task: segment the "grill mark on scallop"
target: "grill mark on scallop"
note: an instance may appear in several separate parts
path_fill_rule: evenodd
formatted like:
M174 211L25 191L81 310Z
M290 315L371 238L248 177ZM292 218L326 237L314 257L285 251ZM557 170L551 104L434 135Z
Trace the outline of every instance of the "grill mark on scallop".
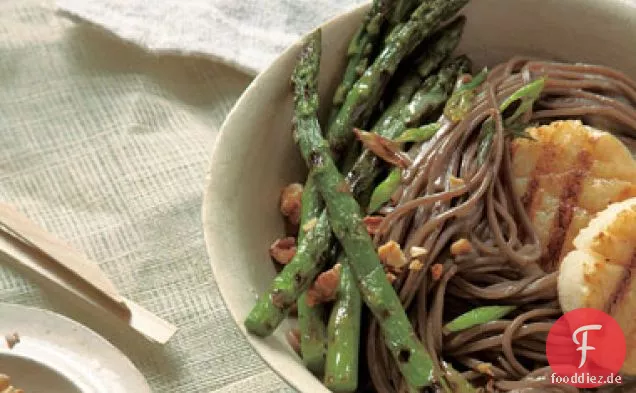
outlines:
M636 252L634 252L631 259L629 264L625 268L621 282L617 286L613 293L609 296L608 301L604 308L604 309L609 315L613 315L616 313L617 309L622 302L623 297L625 296L631 287L633 282L636 269Z
M521 199L527 212L530 211L535 201L535 198L539 189L539 176L549 173L551 173L552 169L550 163L557 159L558 159L556 146L548 142L542 150L536 165L529 177L527 188Z
M547 251L540 263L544 270L550 272L554 271L558 266L559 258L563 249L567 233L573 218L574 209L577 205L579 195L581 194L583 181L589 172L593 162L591 153L586 149L582 149L578 155L574 167L570 172L562 189L559 199L559 204L554 222L549 236L550 240L547 246Z

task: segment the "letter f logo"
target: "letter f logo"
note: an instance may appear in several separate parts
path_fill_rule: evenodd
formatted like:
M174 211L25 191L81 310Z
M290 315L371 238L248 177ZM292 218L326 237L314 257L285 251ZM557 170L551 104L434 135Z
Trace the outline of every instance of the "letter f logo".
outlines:
M580 345L577 349L577 351L581 351L581 361L578 367L580 370L586 362L587 356L587 351L593 350L597 349L592 346L588 346L588 331L593 330L601 330L603 325L585 325L575 330L572 336L572 339L575 344ZM580 343L577 337L582 331L582 340Z

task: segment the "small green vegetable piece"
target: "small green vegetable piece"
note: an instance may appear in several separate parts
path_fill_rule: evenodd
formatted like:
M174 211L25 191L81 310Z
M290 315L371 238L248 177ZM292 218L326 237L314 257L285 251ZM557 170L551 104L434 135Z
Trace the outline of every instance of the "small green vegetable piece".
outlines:
M450 120L454 122L458 122L462 120L470 110L472 108L475 95L475 90L486 80L488 71L484 69L469 82L459 87L451 96L447 102L444 109L444 115Z
M478 74L474 76L470 82L466 83L459 87L456 91L458 93L468 90L475 90L485 82L488 76L488 69L484 68Z
M507 98L499 107L500 112L504 112L515 102L520 101L520 105L512 115L504 120L504 124L507 128L512 130L511 136L516 137L529 137L526 133L518 131L522 125L515 122L533 106L535 102L541 95L545 86L546 78L540 78L532 82L523 86ZM484 163L490 150L495 131L495 126L493 118L488 118L483 124L480 133L481 140L478 155L478 163Z
M338 296L333 306L328 326L328 345L324 381L327 388L334 392L343 393L353 392L357 389L361 322L361 299L349 266L349 262L345 260L341 264L342 266Z
M479 307L469 311L466 313L461 315L445 325L444 329L452 332L456 332L468 329L472 327L480 325L500 319L517 308L514 306L485 306L483 307Z
M414 128L408 129L401 135L394 139L395 142L403 143L412 142L418 143L427 141L435 135L440 128L439 121L434 123L428 124L418 128Z
M522 87L510 96L501 104L500 109L501 112L505 111L511 105L518 100L521 101L519 106L513 115L512 115L505 120L505 124L508 125L512 124L521 116L529 110L530 110L534 103L540 96L545 86L546 79L542 77Z
M399 167L395 167L390 172L386 179L381 182L374 190L371 196L368 209L368 213L374 213L387 202L388 202L399 186L401 181L402 171Z

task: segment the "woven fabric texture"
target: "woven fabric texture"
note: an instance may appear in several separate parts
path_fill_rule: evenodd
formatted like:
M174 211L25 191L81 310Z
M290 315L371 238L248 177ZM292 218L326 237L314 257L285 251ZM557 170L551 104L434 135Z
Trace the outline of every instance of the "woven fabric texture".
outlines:
M67 300L55 297L12 269L10 264L0 260L0 301L47 308L71 317L99 332L129 356L146 377L154 392L282 392L293 391L263 363L243 338L223 304L208 263L200 221L201 199L209 153L224 117L251 79L243 73L206 59L152 54L93 27L74 23L56 13L53 0L0 0L0 198L99 263L123 294L179 326L180 330L167 346L154 345L108 321L97 320L69 304Z

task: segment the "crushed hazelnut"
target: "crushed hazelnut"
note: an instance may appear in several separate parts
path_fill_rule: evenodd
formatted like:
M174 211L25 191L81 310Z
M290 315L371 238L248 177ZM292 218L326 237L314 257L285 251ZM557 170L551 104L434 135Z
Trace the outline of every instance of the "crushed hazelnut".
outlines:
M442 277L443 271L443 265L441 264L434 264L431 268L431 272L433 280L437 281L438 280Z
M301 207L301 201L303 189L302 185L298 183L292 183L284 188L281 193L280 208L281 213L288 218L290 222L296 225L299 223Z
M452 175L449 177L449 181L450 189L453 190L463 187L465 185L465 181L461 178L456 177Z
M397 279L397 276L394 274L390 272L388 272L387 274L386 272L386 277L389 282L389 283L393 284Z
M423 247L418 247L414 246L410 248L410 256L413 258L418 258L422 256L426 256L429 252L428 249L427 249Z
M376 234L378 229L381 224L383 220L383 217L379 216L367 216L362 220L365 225L368 233L372 236Z
M418 271L422 270L424 267L423 263L417 259L413 259L410 263L409 266L409 270Z
M473 251L473 246L470 241L464 238L461 238L453 243L450 248L450 251L453 256L455 256L467 254Z
M18 389L10 385L10 379L7 375L3 374L0 374L0 393L24 393L23 389Z
M13 349L20 341L20 338L17 332L12 334L7 334L5 337L6 342L9 349Z
M479 363L476 367L476 371L477 371L483 374L494 377L494 373L492 369L492 363L483 362Z
M379 247L378 252L379 257L383 264L388 267L399 270L400 269L408 264L408 262L405 256L398 243L394 241L390 241Z
M305 232L309 232L311 230L316 226L317 222L317 218L313 217L315 218L310 219L307 223L304 224L302 228Z
M340 264L335 264L333 268L322 273L317 277L315 281L308 290L306 299L309 306L314 307L315 305L324 303L335 300L340 283L340 275L342 267Z
M289 263L295 255L297 250L296 245L296 239L292 237L285 237L287 238L278 239L271 245L269 250L271 257L279 263L285 265Z

